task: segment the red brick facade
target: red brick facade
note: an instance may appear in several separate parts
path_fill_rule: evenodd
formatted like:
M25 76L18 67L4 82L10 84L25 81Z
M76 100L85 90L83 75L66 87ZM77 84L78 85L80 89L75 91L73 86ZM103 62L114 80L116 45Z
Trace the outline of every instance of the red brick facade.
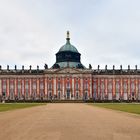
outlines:
M119 75L111 74L113 75L106 74L94 73L94 71L90 69L84 69L84 70L72 68L65 68L61 69L45 69L44 72L39 74L30 72L31 73L26 73L19 74L10 72L4 73L1 70L0 79L0 97L4 96L6 100L51 100L49 99L56 100L90 100L88 99L95 100L140 100L140 76L139 74Z

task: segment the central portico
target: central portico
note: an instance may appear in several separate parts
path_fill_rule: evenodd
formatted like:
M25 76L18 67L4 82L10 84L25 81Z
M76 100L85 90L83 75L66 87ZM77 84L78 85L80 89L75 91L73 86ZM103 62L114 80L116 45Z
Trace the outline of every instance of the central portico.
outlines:
M84 99L86 100L92 97L92 86L90 89L89 84L91 81L92 83L92 71L88 69L80 69L68 67L64 67L66 68L52 69L48 69L45 73L45 77L48 77L48 81L47 81L49 86L48 87L49 93L48 99L52 97L50 96L51 94L54 98L64 100L80 100Z

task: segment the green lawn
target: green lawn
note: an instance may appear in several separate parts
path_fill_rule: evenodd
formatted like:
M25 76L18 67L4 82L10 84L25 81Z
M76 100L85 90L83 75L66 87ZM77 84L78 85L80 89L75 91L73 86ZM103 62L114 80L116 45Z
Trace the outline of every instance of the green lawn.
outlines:
M42 105L47 105L44 103L3 103L5 104L0 103L0 112L11 110L19 109L31 107Z
M101 107L102 107L110 109L122 111L131 113L140 114L140 104L135 104L131 103L127 104L129 103L94 103L90 105Z

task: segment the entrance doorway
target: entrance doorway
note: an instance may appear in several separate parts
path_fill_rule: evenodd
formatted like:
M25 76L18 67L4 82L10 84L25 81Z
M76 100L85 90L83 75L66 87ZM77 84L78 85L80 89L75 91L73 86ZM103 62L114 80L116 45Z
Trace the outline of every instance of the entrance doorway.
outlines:
M85 92L83 98L85 100L89 99L88 98L88 94L89 93Z
M71 90L67 89L67 95L66 93L67 97L66 97L69 101L70 97L70 91Z

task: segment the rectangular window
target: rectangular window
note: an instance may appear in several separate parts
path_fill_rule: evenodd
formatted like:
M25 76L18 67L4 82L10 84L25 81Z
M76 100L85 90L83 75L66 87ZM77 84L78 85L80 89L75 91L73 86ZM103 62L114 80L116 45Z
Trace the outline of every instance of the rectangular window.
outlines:
M18 81L18 89L21 89L21 81Z
M76 90L80 89L79 88L79 85L77 81L76 83Z
M101 84L101 92L104 93L104 89L105 87L103 81Z
M49 83L48 85L48 89L51 90L52 90L52 83Z
M131 90L133 93L135 89L135 85L133 81L131 84Z
M58 82L58 90L60 90L60 82Z
M12 82L10 85L10 89L14 90L12 89L14 89L14 84Z
M6 94L6 88L7 88L6 84L6 80L3 80L2 90L3 89L2 91L5 96Z
M67 82L67 88L70 88L70 84L71 83Z
M86 91L87 89L88 91L88 85L87 81L84 85Z
M123 86L124 92L125 93L127 93L127 82L124 82Z
M43 82L40 82L40 90L43 89L44 89L44 85Z
M33 85L33 90L36 89L36 82L34 80Z
M116 93L120 93L119 92L120 87L119 82L116 82Z
M9 96L10 94L10 99L13 100L14 98L14 81L10 81L10 92Z
M108 92L111 93L112 93L112 84L113 83L109 82L108 87Z
M44 83L42 82L40 82L40 96L43 97L44 97Z
M21 83L22 82L18 81L18 98L21 98Z
M25 84L25 89L28 89L29 88L28 81L26 81Z

